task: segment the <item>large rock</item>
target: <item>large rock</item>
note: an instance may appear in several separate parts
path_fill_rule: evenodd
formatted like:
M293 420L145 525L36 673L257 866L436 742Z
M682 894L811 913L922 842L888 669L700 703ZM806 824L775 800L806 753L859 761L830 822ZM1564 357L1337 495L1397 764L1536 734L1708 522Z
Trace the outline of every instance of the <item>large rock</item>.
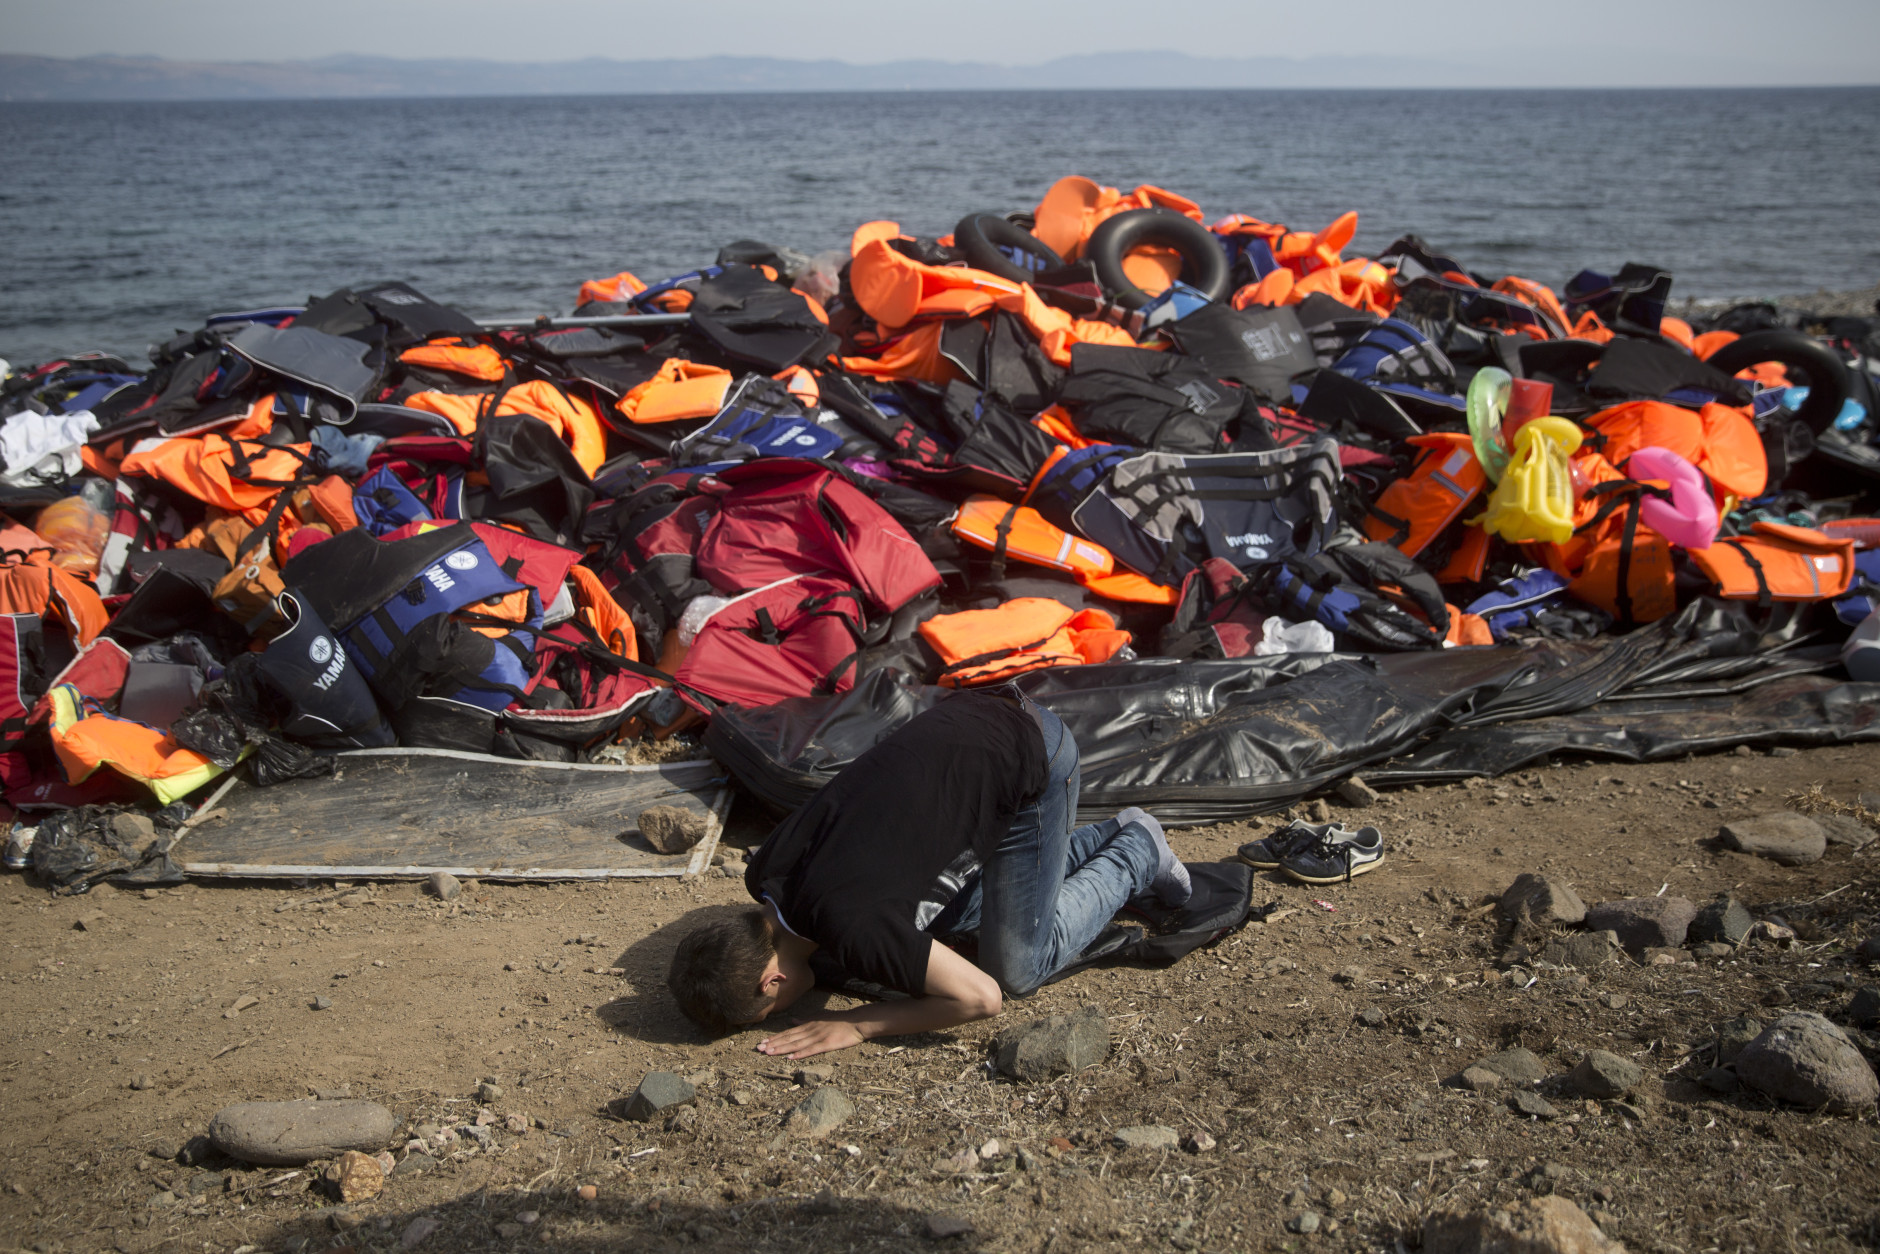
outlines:
M686 809L673 806L651 806L640 812L637 822L639 833L654 849L663 854L676 854L690 849L707 835L709 828L708 816Z
M1539 955L1539 961L1553 965L1587 970L1611 960L1618 951L1619 943L1617 935L1609 929L1572 935L1550 941Z
M1725 824L1719 831L1725 847L1771 859L1784 865L1804 865L1821 859L1825 854L1827 839L1826 831L1810 817L1788 811L1777 811Z
M1625 1246L1608 1238L1576 1204L1558 1195L1543 1195L1514 1202L1505 1209L1430 1214L1423 1223L1422 1254L1625 1254Z
M621 1112L624 1118L645 1123L670 1108L694 1101L696 1094L695 1086L675 1073L660 1071L648 1072Z
M1687 932L1688 939L1693 942L1708 942L1740 945L1746 938L1755 920L1747 909L1732 897L1725 896L1707 904L1698 911Z
M1501 896L1500 911L1505 917L1517 921L1525 920L1539 926L1578 925L1586 918L1586 906L1569 885L1554 876L1522 873Z
M1578 1090L1591 1097L1605 1099L1622 1097L1643 1081L1644 1073L1641 1067L1629 1059L1603 1050L1588 1051L1570 1075Z
M1590 931L1608 930L1615 933L1620 944L1630 952L1636 953L1648 948L1677 947L1684 943L1689 927L1697 913L1696 906L1686 898L1666 897L1631 898L1599 903L1588 910L1585 922Z
M1069 1015L1059 1015L1014 1026L999 1034L994 1043L994 1063L1002 1074L1032 1082L1081 1070L1102 1061L1109 1052L1110 1043L1106 1019L1101 1008L1092 1003Z
M350 1150L377 1152L392 1138L395 1120L387 1107L365 1100L310 1101L241 1103L224 1108L211 1121L208 1136L216 1149L231 1157L263 1166L297 1166L316 1159L331 1158Z
M823 1137L853 1115L855 1108L845 1094L835 1088L825 1087L818 1089L797 1105L786 1118L785 1131L794 1136L812 1139Z
M1853 1114L1872 1109L1880 1094L1880 1082L1863 1056L1840 1029L1821 1015L1809 1012L1784 1014L1750 1043L1734 1061L1741 1082L1772 1097L1804 1107L1825 1108L1834 1113Z

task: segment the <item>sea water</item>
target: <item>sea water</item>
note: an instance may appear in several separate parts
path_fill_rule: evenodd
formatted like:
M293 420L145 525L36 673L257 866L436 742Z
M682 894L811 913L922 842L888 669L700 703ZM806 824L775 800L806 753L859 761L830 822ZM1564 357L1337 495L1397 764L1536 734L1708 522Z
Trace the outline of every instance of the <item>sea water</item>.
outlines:
M1152 182L1198 200L1210 218L1236 211L1310 230L1353 208L1361 214L1355 254L1413 232L1481 274L1516 273L1558 287L1581 267L1607 271L1634 260L1673 270L1676 295L1741 296L1866 287L1880 279L1880 89L1577 91L1134 91L675 96L183 103L0 104L0 356L19 364L95 348L131 356L214 312L299 302L341 286L394 278L478 316L567 311L582 280L629 269L647 281L709 263L721 244L749 238L812 252L843 246L858 223L888 217L913 234L941 235L967 212L1031 209L1055 179L1075 172L1121 188Z

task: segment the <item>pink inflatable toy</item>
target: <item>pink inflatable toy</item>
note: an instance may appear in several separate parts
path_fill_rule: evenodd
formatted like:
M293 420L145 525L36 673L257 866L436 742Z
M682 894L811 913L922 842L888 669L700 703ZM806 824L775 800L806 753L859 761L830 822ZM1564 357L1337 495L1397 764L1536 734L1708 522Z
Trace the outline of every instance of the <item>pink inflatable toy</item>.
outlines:
M1692 550L1708 548L1714 541L1719 528L1719 517L1715 503L1701 474L1683 457L1663 447L1648 446L1638 449L1626 464L1626 472L1633 481L1665 481L1670 485L1671 501L1647 493L1641 504L1641 521L1674 544Z

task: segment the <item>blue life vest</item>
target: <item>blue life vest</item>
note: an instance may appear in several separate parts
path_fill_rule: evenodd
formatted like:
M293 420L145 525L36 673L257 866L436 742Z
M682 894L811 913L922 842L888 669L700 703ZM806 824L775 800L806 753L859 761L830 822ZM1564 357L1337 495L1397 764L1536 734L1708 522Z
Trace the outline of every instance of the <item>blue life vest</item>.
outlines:
M353 504L360 526L375 536L381 537L413 521L432 520L433 514L387 466L382 468L359 483L354 492Z
M524 695L533 666L536 635L542 628L543 609L533 591L529 591L530 617L494 640L476 631L462 618L474 618L478 605L529 589L501 568L481 540L473 538L422 569L415 578L348 629L344 636L350 653L385 703L395 710L420 697L441 698L498 712Z

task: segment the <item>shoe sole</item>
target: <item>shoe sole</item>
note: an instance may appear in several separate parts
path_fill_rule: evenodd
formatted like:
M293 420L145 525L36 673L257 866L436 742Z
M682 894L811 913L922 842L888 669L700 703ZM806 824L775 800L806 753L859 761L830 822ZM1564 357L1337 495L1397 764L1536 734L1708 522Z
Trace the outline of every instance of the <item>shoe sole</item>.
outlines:
M1280 868L1280 862L1276 860L1257 860L1243 853L1236 853L1239 860L1253 868L1261 870L1271 870Z
M1347 875L1343 872L1327 877L1311 877L1283 865L1280 868L1289 878L1301 883L1316 885L1336 884L1346 882ZM1352 867L1349 874L1352 879L1366 873L1382 865L1386 860L1383 855L1376 859Z

